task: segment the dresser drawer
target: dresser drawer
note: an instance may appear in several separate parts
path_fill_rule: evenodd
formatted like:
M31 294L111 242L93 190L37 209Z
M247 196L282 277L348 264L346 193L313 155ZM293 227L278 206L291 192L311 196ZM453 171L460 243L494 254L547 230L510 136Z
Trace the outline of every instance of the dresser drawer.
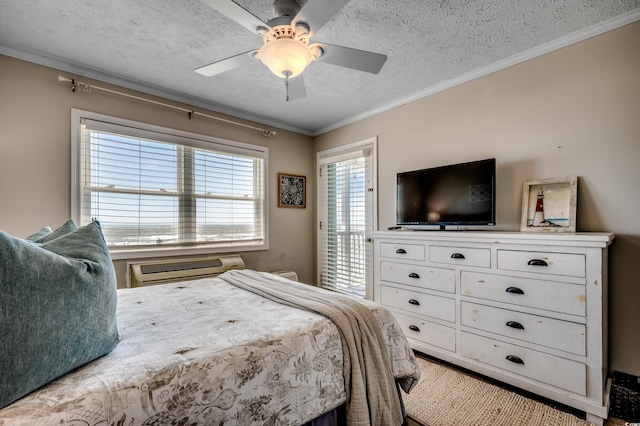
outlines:
M586 268L585 255L579 254L524 251L503 250L497 250L497 265L498 269L505 270L564 276L579 277L586 277Z
M437 263L442 263L456 265L461 265L482 267L491 268L491 253L490 249L478 248L468 248L448 246L429 246L429 261Z
M435 346L448 351L455 352L456 348L456 332L454 328L444 326L402 314L394 313L394 316L402 329L406 337L413 339L421 343Z
M582 395L586 395L586 365L582 363L551 355L514 345L487 338L462 331L461 336L461 354L465 357L560 388Z
M496 301L574 315L586 316L586 285L573 284L514 277L462 271L461 276L461 295L476 298Z
M583 356L586 355L586 325L534 315L472 303L461 302L461 321L462 325L521 340L543 346Z
M387 306L410 313L439 319L455 323L456 319L456 304L454 299L430 295L411 290L404 289L386 286L381 286L381 301L383 305Z
M382 261L380 268L380 279L384 281L404 284L425 289L429 289L451 293L455 293L455 271L447 269L433 268L423 266L388 262Z
M396 259L402 259L420 261L425 261L425 245L421 244L388 243L380 243L380 256L382 257Z

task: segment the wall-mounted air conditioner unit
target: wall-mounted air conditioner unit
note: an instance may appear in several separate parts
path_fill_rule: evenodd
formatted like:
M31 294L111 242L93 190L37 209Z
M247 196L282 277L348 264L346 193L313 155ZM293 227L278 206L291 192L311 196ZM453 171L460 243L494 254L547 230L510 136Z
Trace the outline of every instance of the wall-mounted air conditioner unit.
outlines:
M226 271L233 269L244 269L245 265L243 259L238 255L224 256L189 257L174 259L166 259L150 261L136 262L129 262L127 265L127 287L136 287L150 285L161 284L216 276Z
M287 278L294 281L298 281L298 277L296 272L294 271L287 270L283 270L281 271L274 271L270 273L277 275L278 275L282 277Z

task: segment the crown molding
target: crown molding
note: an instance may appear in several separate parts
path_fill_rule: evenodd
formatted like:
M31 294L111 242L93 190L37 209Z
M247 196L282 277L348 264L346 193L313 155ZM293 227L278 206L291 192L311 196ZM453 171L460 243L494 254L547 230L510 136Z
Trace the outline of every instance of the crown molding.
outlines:
M640 8L584 29L563 37L493 63L489 65L461 75L432 86L396 101L347 119L317 130L310 135L314 137L330 131L362 120L443 91L490 74L566 47L640 20Z
M574 44L640 20L640 8L558 39L538 46L475 70L450 79L390 103L315 130L301 128L210 101L122 76L109 73L56 57L19 51L0 46L0 54L81 76L174 101L267 126L271 126L303 135L314 137L330 131L374 116L465 83Z
M60 71L114 85L146 94L160 97L169 100L204 109L236 118L247 120L260 125L274 127L311 137L311 131L295 127L241 110L175 91L122 76L105 72L97 69L51 56L20 51L0 46L0 54L58 70Z

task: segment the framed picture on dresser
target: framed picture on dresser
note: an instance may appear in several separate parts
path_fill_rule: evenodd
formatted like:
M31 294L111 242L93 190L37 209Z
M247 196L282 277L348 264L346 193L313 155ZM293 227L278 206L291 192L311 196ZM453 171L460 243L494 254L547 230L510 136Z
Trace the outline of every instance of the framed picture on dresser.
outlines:
M528 180L523 183L521 227L521 232L576 232L577 188L578 177L565 177L559 178Z

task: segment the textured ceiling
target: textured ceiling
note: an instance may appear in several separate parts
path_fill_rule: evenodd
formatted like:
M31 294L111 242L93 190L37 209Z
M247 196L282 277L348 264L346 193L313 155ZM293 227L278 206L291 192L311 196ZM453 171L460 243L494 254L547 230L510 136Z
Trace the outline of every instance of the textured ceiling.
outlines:
M307 94L304 99L286 103L283 80L276 77L259 61L213 77L205 77L193 72L196 68L261 46L261 38L198 0L0 0L0 53L178 100L194 105L311 135L316 134L427 94L447 85L505 66L612 28L640 19L640 0L352 0L313 36L312 40L385 54L389 57L380 73L375 75L319 62L312 63L303 73ZM274 17L270 0L237 0L239 4L264 21Z

